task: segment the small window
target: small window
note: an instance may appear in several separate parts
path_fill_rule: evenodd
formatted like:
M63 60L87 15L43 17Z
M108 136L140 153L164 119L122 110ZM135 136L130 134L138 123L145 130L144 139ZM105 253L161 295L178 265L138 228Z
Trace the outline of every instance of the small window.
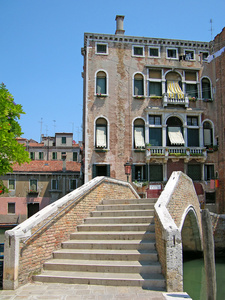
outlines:
M145 130L144 121L141 119L136 119L134 123L134 148L140 149L141 148L145 148Z
M149 115L149 124L152 125L161 125L161 116L155 115Z
M143 75L141 74L135 74L134 79L134 95L137 96L143 96L144 94L144 84Z
M8 203L8 214L15 214L15 203Z
M202 99L206 99L205 100L211 99L211 86L210 82L208 78L203 78L201 82L202 94Z
M110 177L110 165L103 165L93 164L92 167L92 178L95 178L97 176L105 176Z
M195 58L195 54L194 50L185 50L185 60L187 61L196 59Z
M39 152L39 160L43 160L43 152Z
M35 159L35 153L34 152L30 152L30 159L33 160Z
M214 169L214 165L205 165L205 180L208 181L215 178Z
M149 89L148 88L149 94L148 92L149 96L162 96L162 86L161 82L156 82L150 81L148 85Z
M52 179L51 184L51 189L54 190L58 190L59 187L59 183L57 179Z
M104 71L100 71L97 73L96 82L96 94L99 95L106 95L107 93L107 80L106 73Z
M95 147L98 148L102 148L106 149L107 147L107 121L103 118L98 118L96 122L96 136Z
M37 192L37 180L35 179L31 179L30 182L30 191L33 192Z
M143 58L144 54L144 48L139 46L133 46L133 55L136 56L142 56Z
M204 146L208 148L208 147L213 146L213 133L211 124L209 122L205 121L203 124L203 134L204 142Z
M150 47L149 50L149 56L152 57L159 57L159 48L157 47Z
M64 160L66 159L66 152L62 152L61 155L61 159Z
M108 45L106 44L101 43L97 43L96 48L96 53L99 54L108 54Z
M73 161L78 161L78 153L77 152L73 152Z
M57 160L57 152L53 152L52 154L52 158L53 160Z
M62 137L61 142L62 144L66 144L66 137Z
M194 98L192 97L197 98L198 98L198 89L197 84L187 84L186 82L186 93L189 95L187 96Z
M77 187L77 180L75 179L70 179L69 184L69 189L72 190L76 189Z
M8 186L9 186L9 190L15 190L15 179L9 179Z
M202 55L202 60L205 61L207 61L207 59L209 55L209 53L207 52L200 52L201 57Z
M188 116L187 119L187 125L190 126L198 126L198 117L192 116Z
M177 59L178 58L177 55L177 49L168 48L167 51L167 58Z

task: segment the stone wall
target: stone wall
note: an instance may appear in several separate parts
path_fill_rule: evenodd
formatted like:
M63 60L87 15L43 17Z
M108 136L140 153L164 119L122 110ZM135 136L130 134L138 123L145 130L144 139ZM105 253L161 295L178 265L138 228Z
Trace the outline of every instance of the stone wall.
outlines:
M96 178L50 205L49 205L13 229L6 232L5 238L5 242L3 286L4 289L16 289L19 285L27 283L32 275L40 271L45 261L52 257L52 252L60 247L62 242L68 240L70 233L76 231L77 225L81 224L84 218L89 216L89 215L103 199L112 199L139 198L134 189L126 182L104 177L96 177Z
M225 214L221 215L210 213L212 222L214 239L215 251L217 255L224 255L225 253Z
M185 221L186 217L190 215L195 217L195 226L198 227L194 232L198 232L198 236L192 235L199 240L202 240L201 231L201 220L199 203L192 181L188 176L181 172L173 172L164 190L155 205L155 219L156 241L156 246L163 273L166 279L166 288L168 292L179 292L183 291L183 268L182 245L182 228ZM200 245L197 241L195 245Z

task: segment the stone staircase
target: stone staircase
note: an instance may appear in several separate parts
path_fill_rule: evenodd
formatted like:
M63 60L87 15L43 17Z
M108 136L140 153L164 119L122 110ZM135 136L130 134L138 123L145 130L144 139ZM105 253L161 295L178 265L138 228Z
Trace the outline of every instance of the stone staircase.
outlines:
M62 248L53 253L53 258L45 263L43 272L39 275L32 276L35 281L61 283L88 284L103 285L126 286L139 286L147 289L160 290L165 290L165 280L161 273L161 267L159 263L155 246L154 215L154 204L156 199L148 199L113 200L103 200L102 204L97 206L96 211L92 212L90 217L84 220L84 223L77 227L77 232L72 233L69 241L62 243Z

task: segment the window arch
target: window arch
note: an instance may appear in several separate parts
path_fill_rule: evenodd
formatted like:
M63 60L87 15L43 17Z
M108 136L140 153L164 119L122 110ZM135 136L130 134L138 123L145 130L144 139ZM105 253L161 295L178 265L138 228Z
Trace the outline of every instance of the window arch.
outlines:
M177 117L169 117L166 124L167 126L167 146L171 146L173 145L180 146L184 146L185 142L183 136L183 124L181 120Z
M96 148L100 148L107 149L108 147L108 123L106 119L102 117L101 117L97 119L95 123L95 146Z
M209 121L205 121L203 124L203 134L204 142L204 146L207 148L211 146L213 146L213 132L212 125Z
M212 98L211 93L211 83L209 79L205 77L203 79L202 77L201 83L202 99L210 99Z
M134 148L138 149L139 148L145 148L145 121L140 118L139 118L134 121L133 141L134 139Z
M107 75L105 71L98 71L96 75L96 94L99 95L106 95L107 93Z
M175 98L182 99L184 98L184 94L182 90L182 78L180 74L176 72L171 71L167 73L165 79L166 77L166 91L169 97L171 98Z
M134 85L133 83L134 88L133 92L134 96L144 96L144 78L142 74L138 73L137 72L134 76Z

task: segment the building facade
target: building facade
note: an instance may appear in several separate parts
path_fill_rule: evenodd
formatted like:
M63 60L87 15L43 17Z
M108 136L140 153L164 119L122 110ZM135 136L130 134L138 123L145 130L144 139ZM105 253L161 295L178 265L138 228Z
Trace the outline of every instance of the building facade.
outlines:
M13 167L13 173L1 177L5 186L8 188L9 192L0 195L1 206L0 207L0 224L10 225L20 223L41 209L75 189L83 184L83 180L81 166L81 149L80 145L74 142L72 133L56 133L54 137L48 137L42 136L42 141L39 143L33 140L29 140L21 138L17 140L24 145L30 154L31 162L20 165L16 164Z
M85 183L95 176L103 175L126 180L124 165L128 161L132 167L131 181L135 183L147 183L148 189L162 188L169 178L173 171L182 171L193 179L199 199L211 209L216 212L221 212L222 208L220 204L223 200L219 198L219 183L218 146L219 134L217 126L218 96L216 86L216 78L208 58L212 52L212 43L195 41L177 40L126 36L123 27L124 16L116 16L116 31L114 35L110 34L85 33L82 54L84 58L83 78L84 86L83 112L84 168Z

